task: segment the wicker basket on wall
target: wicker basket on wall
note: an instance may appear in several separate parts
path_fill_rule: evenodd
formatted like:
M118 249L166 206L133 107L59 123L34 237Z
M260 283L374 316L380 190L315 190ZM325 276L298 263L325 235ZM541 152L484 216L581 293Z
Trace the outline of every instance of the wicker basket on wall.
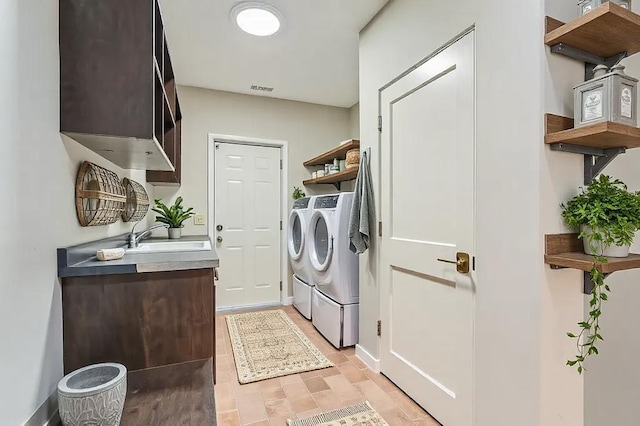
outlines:
M125 222L137 222L143 219L146 215L149 209L150 204L148 195L143 185L127 178L123 178L123 184L125 189L126 199L124 210L122 214L122 220Z
M124 187L115 173L92 163L84 161L81 165L78 172L76 183L76 212L81 226L93 226L106 225L114 223L120 218L124 210L126 199Z

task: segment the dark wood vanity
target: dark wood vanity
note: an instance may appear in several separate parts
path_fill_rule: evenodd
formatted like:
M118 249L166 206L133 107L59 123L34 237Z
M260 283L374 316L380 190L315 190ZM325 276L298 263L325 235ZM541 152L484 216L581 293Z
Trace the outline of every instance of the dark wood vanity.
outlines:
M128 390L122 421L122 426L173 425L215 425L214 395L215 353L215 269L219 263L215 250L145 253L128 253L120 260L101 262L95 259L96 249L122 247L126 242L127 234L58 250L58 272L62 288L63 328L63 358L65 374L88 365L105 362L122 363L128 369ZM210 240L207 236L183 238L197 241Z

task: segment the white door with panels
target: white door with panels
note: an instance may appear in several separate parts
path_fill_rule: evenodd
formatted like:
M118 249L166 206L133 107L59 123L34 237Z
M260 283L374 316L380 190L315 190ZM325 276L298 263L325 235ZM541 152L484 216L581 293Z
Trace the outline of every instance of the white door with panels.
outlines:
M217 307L222 308L280 303L281 263L281 189L280 149L271 147L225 143L215 141L215 192L214 203L215 245L220 258L219 277L216 297Z
M381 370L444 426L469 426L473 424L473 346L475 215L475 94L474 33L470 32L410 73L383 90L381 98L382 129L381 150L381 210L383 229L380 252L381 333Z

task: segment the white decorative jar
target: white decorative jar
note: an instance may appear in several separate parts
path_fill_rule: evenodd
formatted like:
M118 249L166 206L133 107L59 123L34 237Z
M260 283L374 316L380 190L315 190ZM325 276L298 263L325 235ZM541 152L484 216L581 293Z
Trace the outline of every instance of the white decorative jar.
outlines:
M592 233L591 229L585 226L581 226L581 231L585 233L583 240L584 250L586 254L593 255L618 258L624 258L629 256L630 250L630 246L623 246L611 245L603 249L601 241L593 241L593 243L589 242L589 237ZM591 246L593 244L595 251L593 251Z
M638 79L628 76L624 71L625 67L621 65L616 65L608 73L605 65L597 65L594 70L594 78L574 88L574 103L575 127L580 127L597 123L609 121L636 127L637 123L637 87Z
M609 0L582 0L578 2L578 16L581 16L593 10L603 4L609 1ZM614 3L626 9L631 10L631 0L611 0Z
M121 420L127 389L127 371L125 366L117 363L103 363L85 367L68 374L58 383L58 400L59 412L63 426L118 426Z

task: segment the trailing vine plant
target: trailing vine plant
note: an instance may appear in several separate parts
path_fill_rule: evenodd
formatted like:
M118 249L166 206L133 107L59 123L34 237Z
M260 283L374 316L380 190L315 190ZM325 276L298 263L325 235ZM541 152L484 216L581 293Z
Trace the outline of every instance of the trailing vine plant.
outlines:
M627 186L621 181L602 174L599 178L566 204L562 205L562 216L567 226L580 230L578 238L587 240L594 262L590 272L593 284L587 320L577 323L581 331L577 334L568 331L567 336L576 340L577 352L575 358L568 360L567 366L576 367L580 375L584 370L584 363L587 357L599 353L596 344L603 339L599 322L602 312L602 302L608 300L610 289L604 282L606 276L601 270L601 266L609 261L603 254L604 250L612 245L621 246L631 246L636 230L640 229L640 194L627 191Z
M607 258L600 255L594 255L594 264L590 272L593 285L593 289L591 294L589 318L585 321L579 322L580 331L577 335L571 332L567 332L567 336L576 340L577 354L574 359L567 360L567 365L572 367L577 365L577 370L580 375L584 370L584 362L586 358L591 355L596 355L599 353L596 345L597 341L604 340L600 332L599 318L602 312L602 302L608 300L608 293L611 289L604 282L605 275L598 268L598 263L602 264L607 262ZM595 250L595 245L590 247Z

